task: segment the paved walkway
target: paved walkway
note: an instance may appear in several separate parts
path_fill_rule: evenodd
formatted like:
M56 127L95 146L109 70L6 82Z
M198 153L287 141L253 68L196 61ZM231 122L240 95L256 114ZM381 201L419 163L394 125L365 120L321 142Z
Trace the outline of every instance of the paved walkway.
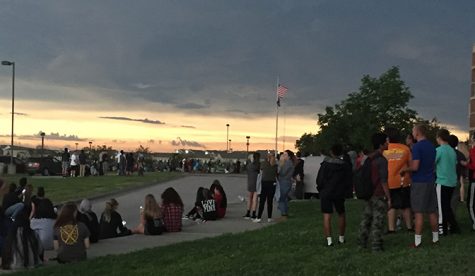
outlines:
M139 222L139 207L144 205L143 201L146 194L152 193L159 202L161 199L161 194L167 187L173 187L180 195L185 205L185 212L189 211L194 205L197 189L201 186L209 188L214 179L218 179L223 186L228 198L228 207L226 217L218 221L211 221L199 224L191 221L185 221L183 231L178 233L168 233L158 236L151 236L137 235L105 240L100 240L98 244L93 244L88 251L89 258L113 254L118 254L130 252L146 248L154 247L221 235L227 233L234 233L257 229L271 224L267 223L253 223L242 218L246 208L245 204L239 200L238 196L246 196L246 177L242 175L200 175L196 176L189 176L126 193L115 197L119 204L118 211L126 222L128 228L134 228ZM105 205L107 199L93 200L93 209L99 217ZM46 256L51 257L55 255L54 251L49 251ZM277 217L279 213L274 210L274 217Z

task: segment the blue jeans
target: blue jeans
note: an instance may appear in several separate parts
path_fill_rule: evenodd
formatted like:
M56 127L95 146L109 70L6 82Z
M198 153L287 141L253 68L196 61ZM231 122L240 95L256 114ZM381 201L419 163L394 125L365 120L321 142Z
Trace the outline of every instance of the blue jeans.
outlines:
M278 204L278 208L280 211L282 216L284 216L288 215L288 196L291 190L292 184L291 182L279 182L280 188L280 196Z
M15 219L18 214L24 209L24 203L20 202L19 202L7 208L6 212L5 210L5 215L6 217L10 217L14 219Z

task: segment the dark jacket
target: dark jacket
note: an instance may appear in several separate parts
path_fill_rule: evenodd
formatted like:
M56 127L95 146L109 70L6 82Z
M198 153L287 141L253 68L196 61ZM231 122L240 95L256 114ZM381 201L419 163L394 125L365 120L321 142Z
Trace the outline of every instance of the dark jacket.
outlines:
M304 160L300 158L298 158L297 161L297 163L294 170L293 176L295 179L297 175L299 175L301 180L303 180L304 176Z
M122 221L122 219L119 213L115 211L111 212L111 219L108 223L105 219L104 212L101 216L100 223L100 239L104 239L117 237L121 236L128 235L130 234L130 230L123 226Z
M330 157L326 157L321 164L316 181L318 190L321 198L328 198L337 199L344 198L351 192L352 188L352 168L350 164L341 159L337 158Z
M98 242L100 233L100 228L97 216L94 212L90 211L91 212L84 213L78 212L77 215L77 220L85 224L86 226L89 230L90 234L89 238L91 243L95 243Z

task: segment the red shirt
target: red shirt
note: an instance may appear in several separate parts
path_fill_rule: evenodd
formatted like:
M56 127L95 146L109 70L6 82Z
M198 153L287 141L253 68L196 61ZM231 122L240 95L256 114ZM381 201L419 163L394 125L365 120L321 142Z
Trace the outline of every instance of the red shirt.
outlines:
M220 194L216 194L218 193L214 194L214 197L216 204L217 218L220 219L224 217L226 213L226 208L222 208L221 206L223 198L224 197Z
M161 211L163 216L163 220L165 225L166 230L169 232L177 232L181 231L182 225L182 223L183 207L172 204L170 204L161 207Z

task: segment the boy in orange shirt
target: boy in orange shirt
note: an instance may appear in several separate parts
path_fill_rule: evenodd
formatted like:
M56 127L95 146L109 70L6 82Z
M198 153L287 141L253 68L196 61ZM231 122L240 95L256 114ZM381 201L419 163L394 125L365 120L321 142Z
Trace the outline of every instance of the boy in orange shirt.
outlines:
M409 173L405 173L402 177L400 171L410 166L411 154L409 147L401 143L400 142L400 134L398 130L394 128L387 128L386 133L389 139L389 143L388 150L384 151L384 155L388 161L388 185L391 196L392 203L388 213L388 233L394 233L396 230L396 210L402 210L403 217L408 231L413 231L410 204L410 181L411 181Z

